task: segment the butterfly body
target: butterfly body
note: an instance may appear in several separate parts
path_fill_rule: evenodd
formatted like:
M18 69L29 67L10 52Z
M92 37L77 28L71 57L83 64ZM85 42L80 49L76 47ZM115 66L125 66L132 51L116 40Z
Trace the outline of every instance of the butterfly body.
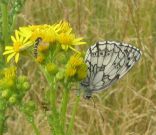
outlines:
M128 44L111 41L105 41L103 42L98 42L94 45L90 47L87 51L85 58L85 61L88 68L87 75L86 79L81 82L81 86L85 89L85 95L86 97L90 97L92 93L97 92L104 90L110 86L128 72L133 66L140 58L141 54L141 51L135 47L132 46Z

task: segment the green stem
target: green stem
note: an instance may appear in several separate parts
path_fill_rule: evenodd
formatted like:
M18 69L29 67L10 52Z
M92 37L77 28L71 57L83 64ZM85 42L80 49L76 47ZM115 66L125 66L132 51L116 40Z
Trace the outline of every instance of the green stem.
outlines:
M55 132L60 135L64 135L64 132L60 124L59 118L59 114L57 110L56 101L56 96L57 98L56 91L56 83L54 78L53 83L51 83L50 97L49 101L50 99L50 105L52 113L52 120L51 118L53 125L52 126L54 127L52 127Z
M11 29L11 34L13 32L14 28L15 28L17 15L13 15L13 19Z
M49 74L49 72L48 74L40 64L40 68L46 79L50 87L50 92L49 99L51 111L52 112L49 118L50 119L49 123L50 121L50 127L51 125L52 132L56 133L54 134L64 135L63 129L62 128L60 124L59 118L59 114L57 110L56 103L56 96L57 98L56 94L57 90L56 92L56 83L55 78L52 78Z
M4 45L7 45L9 41L8 39L10 39L8 37L9 33L9 29L8 14L8 5L3 3L2 1L1 4L1 9L2 15L1 13L2 17L2 37L4 41ZM3 45L2 50L4 50L4 46Z
M62 135L64 135L64 131L60 123L59 115L56 104L57 94L56 95L57 91L57 87L55 86L57 86L55 78L51 76L50 75L41 65L40 68L44 75L50 87L49 104L50 102L51 113L49 119L49 121L52 131L53 134ZM56 54L57 54L57 53L59 49L59 46L58 48L57 46L51 54L52 58L51 56L51 62L53 62Z
M36 135L40 135L40 133L37 127L34 122L34 119L31 123L33 128Z
M76 102L72 111L72 115L70 120L69 125L67 132L67 135L72 135L72 130L74 126L74 122L76 113L80 99L80 96L77 96Z
M69 90L71 90L67 87L69 86L65 86L65 87L62 100L60 112L60 120L63 130L64 130L66 122L66 116L67 106L69 99Z
M3 135L4 128L5 120L5 113L6 109L2 109L4 110L0 110L0 135Z

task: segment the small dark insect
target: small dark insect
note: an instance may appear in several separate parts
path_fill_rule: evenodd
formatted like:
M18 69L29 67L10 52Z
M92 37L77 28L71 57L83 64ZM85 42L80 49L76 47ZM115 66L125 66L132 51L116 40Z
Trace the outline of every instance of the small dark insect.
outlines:
M39 37L39 39L38 37L35 41L34 48L34 57L37 58L38 54L38 46L41 42L42 40L43 39Z

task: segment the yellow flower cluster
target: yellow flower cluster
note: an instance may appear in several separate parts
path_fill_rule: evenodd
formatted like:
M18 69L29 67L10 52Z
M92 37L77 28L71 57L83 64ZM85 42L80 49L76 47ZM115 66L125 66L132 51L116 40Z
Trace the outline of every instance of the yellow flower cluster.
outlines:
M2 70L1 69L0 76L1 79L0 80L0 86L4 88L13 86L14 82L13 81L16 76L16 67L9 67L7 68L6 68Z
M16 67L10 67L6 68L2 70L1 71L0 73L3 79L3 77L6 78L14 78L16 75Z
M80 80L82 80L86 77L87 73L87 67L83 59L80 54L73 54L75 55L71 56L67 64L66 69L66 74L67 78L70 78L75 77Z
M47 44L47 46L42 46L39 48L41 51L49 48L48 45L51 44L61 45L62 49L66 50L69 48L75 51L77 50L72 46L87 44L85 43L87 42L82 42L83 38L76 38L75 34L74 34L72 29L69 23L65 21L62 21L57 24L49 25L46 24L42 25L33 25L24 27L20 27L18 31L17 29L15 32L15 36L11 36L11 37L13 44L5 47L5 53L4 51L3 55L8 55L7 58L7 62L8 62L13 58L14 58L16 63L19 61L19 56L20 52L25 50L29 47L33 45L35 43L36 39L41 38L43 42Z

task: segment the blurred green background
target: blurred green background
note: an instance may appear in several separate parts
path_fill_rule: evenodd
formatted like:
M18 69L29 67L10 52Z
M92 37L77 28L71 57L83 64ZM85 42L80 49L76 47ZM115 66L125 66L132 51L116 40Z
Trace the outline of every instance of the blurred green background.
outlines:
M127 75L110 88L104 92L94 95L93 100L86 100L82 98L79 107L76 118L74 130L74 135L156 135L156 52L156 0L81 0L26 0L23 11L18 15L17 22L18 20L17 28L20 26L35 24L52 24L60 21L61 20L65 20L69 21L77 34L85 38L88 46L84 46L80 49L86 50L90 44L91 45L100 40L112 40L129 43L139 48L142 52L142 58ZM36 122L40 130L42 135L49 135L50 133L46 118L44 116L44 112L42 108L42 104L43 96L44 90L42 89L47 83L42 81L43 78L38 71L39 76L40 76L38 80L32 80L34 84L31 91L26 98L34 98L39 106L39 110L36 114ZM15 108L11 113L13 117L8 120L9 129L6 135L34 135L33 130L22 114L20 114ZM67 117L71 117L70 109L73 105L76 91L74 89L70 95L71 97L69 105L69 111ZM27 72L31 79L36 73L36 68L32 67L32 69Z

